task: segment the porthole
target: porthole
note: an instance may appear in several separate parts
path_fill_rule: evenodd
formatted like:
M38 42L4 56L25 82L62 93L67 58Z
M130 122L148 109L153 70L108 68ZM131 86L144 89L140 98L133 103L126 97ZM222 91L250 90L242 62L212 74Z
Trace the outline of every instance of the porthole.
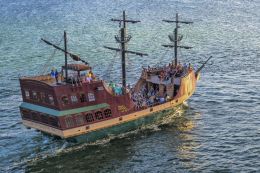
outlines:
M107 118L112 117L112 114L111 109L107 109L104 111L104 115L106 119Z
M95 119L99 120L103 119L103 113L100 111L99 111L95 113Z
M86 120L87 122L91 122L95 120L94 119L92 113L87 113L86 116Z

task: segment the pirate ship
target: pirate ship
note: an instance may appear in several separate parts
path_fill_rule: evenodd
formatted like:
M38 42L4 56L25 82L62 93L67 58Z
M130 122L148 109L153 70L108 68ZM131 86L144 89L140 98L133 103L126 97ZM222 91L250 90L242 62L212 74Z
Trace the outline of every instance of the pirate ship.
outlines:
M164 22L175 23L174 35L168 36L172 44L162 45L174 49L174 61L168 63L164 66L143 68L140 78L132 88L126 86L126 54L134 54L140 56L147 56L147 54L128 50L127 45L131 38L126 32L126 24L131 23L133 24L141 21L127 19L124 11L122 19L110 19L120 23L120 35L115 37L116 41L120 44L120 48L104 47L110 50L116 51L121 53L122 76L122 87L112 84L108 84L93 74L90 64L77 55L72 53L67 50L67 37L64 30L64 49L44 39L41 41L65 53L65 64L61 67L61 71L54 75L46 74L30 77L20 77L20 84L23 101L20 106L20 110L23 124L29 128L33 128L45 133L67 139L71 139L79 141L92 141L112 135L121 133L133 130L143 125L151 123L163 118L167 113L180 105L194 93L201 70L210 58L202 64L202 66L195 71L191 66L185 66L178 63L178 48L190 49L191 47L178 45L182 38L178 33L179 24L190 24L193 22L181 21L178 18L178 14L176 14L176 20L163 20ZM68 64L68 56L80 63Z

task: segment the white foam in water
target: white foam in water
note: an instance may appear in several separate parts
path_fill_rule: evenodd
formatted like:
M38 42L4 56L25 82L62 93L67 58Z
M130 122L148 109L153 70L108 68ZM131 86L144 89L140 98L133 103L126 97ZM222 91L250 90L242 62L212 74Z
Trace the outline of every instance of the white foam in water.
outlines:
M180 107L172 113L174 114L170 114L164 118L160 121L148 125L142 126L139 128L135 130L117 135L109 135L109 137L107 138L101 139L94 142L89 143L85 143L77 145L78 144L76 144L72 146L68 144L70 143L65 143L62 148L60 148L58 152L56 152L57 154L73 152L75 151L84 149L86 147L96 145L103 145L110 142L112 140L116 139L121 139L134 134L137 134L142 131L146 130L157 131L161 130L161 127L160 129L159 125L172 123L175 120L173 119L182 115L183 111L181 107Z
M161 120L152 124L146 125L139 128L135 130L117 135L111 135L107 138L98 140L90 143L76 144L65 141L61 147L59 148L53 148L54 151L50 150L48 152L42 153L36 156L32 157L32 159L25 159L13 166L17 166L22 165L26 163L30 163L33 164L34 162L38 162L39 160L43 160L47 158L53 157L57 157L58 155L73 152L84 149L85 148L89 146L102 145L104 145L115 139L122 139L127 137L131 135L137 134L145 130L157 131L161 131L160 125L172 123L176 117L178 117L182 115L183 111L181 107L180 107L172 113L165 117ZM47 138L46 140L45 138L44 143L46 143L50 142Z

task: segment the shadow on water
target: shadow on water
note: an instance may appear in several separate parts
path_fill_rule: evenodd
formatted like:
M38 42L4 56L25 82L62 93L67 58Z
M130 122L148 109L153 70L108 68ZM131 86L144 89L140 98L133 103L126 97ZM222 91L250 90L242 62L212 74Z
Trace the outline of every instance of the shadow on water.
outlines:
M120 170L127 170L131 172L140 171L147 171L145 167L143 170L133 168L135 164L143 164L145 158L148 154L152 158L159 160L157 152L162 152L166 151L173 154L165 157L169 163L176 159L186 162L195 157L187 154L192 146L186 146L184 142L188 140L191 144L193 139L186 134L184 134L193 128L193 123L189 115L193 110L185 105L175 113L166 117L163 121L141 128L135 131L106 140L91 144L74 145L72 144L57 154L46 158L28 162L24 172L100 172L120 172ZM165 144L158 141L158 135L160 136L165 135ZM148 151L154 147L153 145L157 146L157 151ZM180 158L177 158L178 154Z

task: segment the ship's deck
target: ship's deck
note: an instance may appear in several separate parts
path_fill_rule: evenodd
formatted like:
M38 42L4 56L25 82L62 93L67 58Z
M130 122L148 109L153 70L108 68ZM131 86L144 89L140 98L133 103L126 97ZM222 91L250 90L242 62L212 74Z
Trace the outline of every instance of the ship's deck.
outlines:
M22 77L19 79L24 80L32 80L41 82L45 83L49 85L56 85L56 81L55 78L53 78L48 74L44 75L34 76L30 76ZM63 81L63 79L59 74L58 81Z
M56 79L52 77L48 74L44 75L34 76L27 77L29 76L19 78L22 80L32 80L41 82L51 86L56 86L69 84L63 81L65 80L63 76L61 75L58 76L58 82L57 84ZM86 83L85 77L83 76L80 77L76 79L78 80L74 80L74 82L70 82L71 84ZM96 80L92 80L92 82L96 82L101 80L98 79L94 79Z

